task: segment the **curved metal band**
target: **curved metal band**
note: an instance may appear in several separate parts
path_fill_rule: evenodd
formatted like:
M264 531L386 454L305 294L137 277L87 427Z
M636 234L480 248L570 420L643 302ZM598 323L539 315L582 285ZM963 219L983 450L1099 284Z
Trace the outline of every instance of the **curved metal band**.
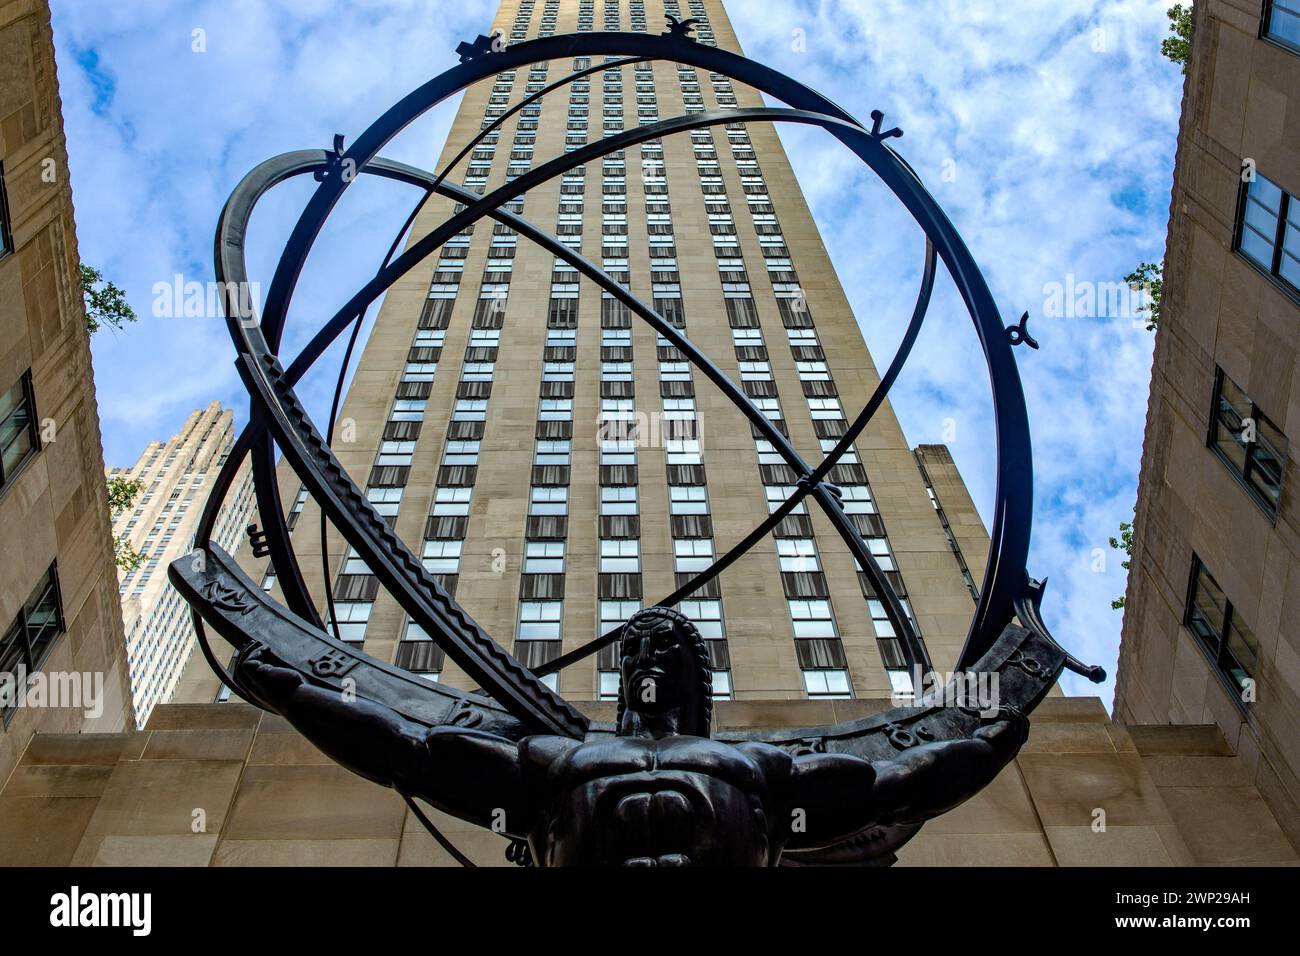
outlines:
M621 55L673 61L725 75L806 111L840 119L846 125L829 130L863 159L904 204L936 247L970 313L989 366L997 423L998 475L989 560L979 602L958 665L971 665L997 638L1002 624L1014 615L1014 603L1029 587L1026 565L1032 508L1032 476L1027 413L1018 372L997 306L968 249L950 221L904 161L881 141L862 132L849 115L828 99L772 69L716 47L703 46L681 36L626 33L592 33L541 38L512 45L499 53L483 55L445 72L403 98L361 135L340 159L362 169L390 139L427 110L472 83L505 69L564 56ZM316 235L349 183L345 176L326 175L301 215L279 263L268 294L265 316L267 342L277 347L292 290Z

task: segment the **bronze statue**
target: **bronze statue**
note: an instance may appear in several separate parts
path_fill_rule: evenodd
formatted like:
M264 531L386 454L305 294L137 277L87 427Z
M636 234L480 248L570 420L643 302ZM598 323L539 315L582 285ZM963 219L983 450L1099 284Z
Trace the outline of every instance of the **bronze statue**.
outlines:
M369 779L423 799L447 813L528 841L534 860L545 866L776 866L784 850L829 846L876 825L918 823L948 810L987 784L1016 753L1026 737L1027 721L1016 709L1005 708L968 738L926 743L874 762L846 753L795 754L763 741L721 742L710 737L712 703L707 651L698 631L686 616L655 606L630 619L621 642L621 681L616 735L592 734L586 739L534 734L515 741L489 732L454 726L427 727L378 704L309 683L297 670L265 663L257 652L240 657L235 674L262 706L280 713L337 761Z

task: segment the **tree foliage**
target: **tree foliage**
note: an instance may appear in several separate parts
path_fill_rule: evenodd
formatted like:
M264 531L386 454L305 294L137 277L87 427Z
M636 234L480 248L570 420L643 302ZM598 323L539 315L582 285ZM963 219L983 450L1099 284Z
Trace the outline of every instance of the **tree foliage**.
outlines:
M115 518L132 505L137 495L143 490L144 486L141 481L114 475L107 480L108 501L111 515ZM129 571L138 567L143 562L143 556L134 550L127 539L121 536L113 536L115 564L124 570Z
M1160 321L1163 284L1163 264L1144 262L1139 265L1135 271L1125 276L1124 281L1134 292L1144 292L1146 296L1146 304L1139 310L1139 314L1144 314L1147 322L1146 331L1155 331Z
M1181 65L1184 75L1189 69L1192 31L1192 5L1190 1L1186 6L1180 3L1167 10L1173 35L1163 40L1161 44L1161 53L1173 62Z
M124 291L110 281L105 280L101 271L83 263L80 267L86 325L89 333L93 334L106 325L120 331L125 323L137 321L137 315L126 300Z
M1120 537L1109 537L1109 544L1111 548L1121 551L1128 556L1128 560L1123 561L1121 566L1127 571L1130 567L1133 547L1133 524L1123 521L1120 525ZM1122 596L1112 602L1112 608L1117 610L1124 609L1126 604L1126 597Z

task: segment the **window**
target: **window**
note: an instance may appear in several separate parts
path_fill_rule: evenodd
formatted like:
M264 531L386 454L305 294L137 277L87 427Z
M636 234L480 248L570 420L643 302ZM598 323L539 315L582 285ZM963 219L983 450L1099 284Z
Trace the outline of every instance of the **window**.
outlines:
M1277 279L1293 294L1300 293L1300 208L1287 193L1274 183L1257 173L1244 192L1238 228L1237 245L1238 251L1261 269Z
M529 574L564 574L565 554L565 542L535 541L528 541L526 545L525 558L523 572Z
M11 675L15 682L19 681L20 668L30 674L40 668L57 638L65 630L56 567L52 564L39 581L18 613L17 618L0 639L0 675ZM6 725L17 710L17 695L7 695L1 713Z
M781 571L789 573L808 573L821 571L814 541L810 539L799 539L781 538L776 541Z
M434 540L424 542L423 557L423 563L425 570L432 574L457 574L463 547L463 542L458 540Z
M472 488L439 488L436 493L433 515L438 517L459 516L465 516L469 514Z
M610 466L626 466L635 465L637 461L636 448L636 442L631 440L606 440L601 442L600 464Z
M621 676L618 671L600 671L599 678L598 698L603 701L617 701Z
M452 419L454 421L486 421L487 400L460 400L455 403Z
M1266 0L1263 23L1263 35L1300 53L1300 3L1295 0Z
M347 575L367 575L372 573L361 557L356 554L355 550L349 547L344 558L340 573ZM264 581L263 590L269 590Z
M555 441L538 441L535 448L534 464L540 466L568 466L570 462L571 443L566 440L557 440Z
M427 403L423 400L397 399L394 403L393 409L390 415L390 421L401 421L422 422Z
M568 495L568 488L561 486L539 486L532 488L529 514L535 516L567 515Z
M847 670L839 669L809 669L802 671L806 690L808 697L830 699L846 699L851 697L851 687Z
M3 164L0 164L0 258L3 258L14 251L14 245L10 225L10 215L5 184Z
M637 515L638 501L637 488L633 486L601 487L601 505L600 514L604 516L625 515Z
M709 514L706 488L702 486L678 486L674 485L669 487L670 495L670 507L672 515Z
M831 606L829 600L789 600L789 606L795 637L800 638L834 638L836 633Z
M703 464L703 458L699 449L699 442L689 438L671 438L663 444L667 455L668 464Z
M712 673L712 695L715 700L730 700L732 697L732 685L730 672L726 670L714 670Z
M848 514L875 514L876 510L868 485L840 485L842 508Z
M5 488L17 474L23 465L41 449L37 431L30 369L0 398L0 489Z
M539 404L538 420L543 421L572 421L573 409L572 399L543 399Z
M1201 644L1214 663L1221 678L1233 689L1238 701L1244 705L1247 691L1253 690L1253 676L1258 662L1258 642L1250 628L1242 621L1226 595L1198 557L1194 555L1184 623Z
M335 615L333 620L337 625L340 638L347 643L363 643L367 625L374 602L339 602L334 605ZM332 629L327 622L327 630Z
M620 539L616 540L600 540L600 571L604 573L635 573L639 571L639 541L635 539Z
M796 486L765 486L765 495L767 500L769 513L775 512L791 497L797 492ZM807 503L804 499L791 510L790 514L801 515L807 514Z
M712 539L706 538L696 539L678 539L674 541L675 571L683 573L696 573L708 569L714 562L714 551Z
M411 466L416 445L416 441L383 441L376 463L379 466Z
M601 601L599 609L600 613L600 618L598 626L598 634L602 636L621 626L642 608L639 602L633 601Z
M903 702L915 699L915 689L911 672L904 668L888 668L886 673L891 685L891 698L896 701Z
M1281 492L1284 465L1288 452L1288 440L1224 371L1219 368L1216 373L1215 394L1212 411L1209 445L1243 483L1252 496L1272 519L1276 518Z
M367 490L367 498L370 503L380 515L391 517L398 514L403 491L403 487L380 487Z
M839 400L834 398L811 398L807 400L813 420L842 420L844 416Z
M447 445L443 460L443 466L470 466L477 465L480 448L480 441L450 441Z
M680 611L693 622L704 638L709 639L720 639L724 637L722 607L721 602L716 600L690 600L681 602Z
M521 603L518 640L560 640L561 634L562 602L556 601L537 602L527 601Z

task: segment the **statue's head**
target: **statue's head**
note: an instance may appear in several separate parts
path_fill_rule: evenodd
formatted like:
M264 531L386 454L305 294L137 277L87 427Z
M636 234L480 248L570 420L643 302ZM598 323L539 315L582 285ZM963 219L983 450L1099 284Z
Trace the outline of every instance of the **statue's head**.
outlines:
M712 675L708 650L699 631L686 616L664 607L653 607L636 612L627 623L620 644L620 683L618 703L618 733L628 735L648 732L658 736L674 734L709 737L712 712Z

